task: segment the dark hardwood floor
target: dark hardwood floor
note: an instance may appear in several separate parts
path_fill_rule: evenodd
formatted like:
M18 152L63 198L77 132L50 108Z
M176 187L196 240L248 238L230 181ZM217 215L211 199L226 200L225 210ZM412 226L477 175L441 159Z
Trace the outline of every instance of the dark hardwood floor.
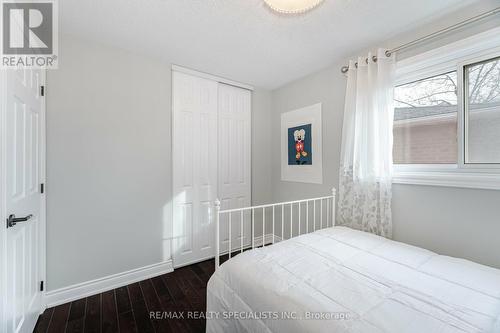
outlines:
M123 333L134 332L142 333L155 332L205 332L206 323L204 319L196 318L187 318L189 311L198 311L198 313L206 311L206 285L214 270L214 260L210 260L177 269L173 272L160 276L96 295L51 308L46 309L39 318L34 332L46 333L81 332L98 333L119 332ZM150 311L158 312L162 318L150 318ZM170 312L175 314L166 319L165 314ZM182 314L184 318L175 318L177 313L178 317ZM227 258L220 258L222 262Z

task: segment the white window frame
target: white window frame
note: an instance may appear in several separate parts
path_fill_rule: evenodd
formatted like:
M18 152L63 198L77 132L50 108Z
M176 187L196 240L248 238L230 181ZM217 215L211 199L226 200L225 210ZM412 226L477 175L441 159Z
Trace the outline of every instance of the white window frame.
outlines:
M500 27L498 27L481 33L424 53L397 62L396 77L396 86L408 83L453 71L457 71L457 82L458 94L457 98L458 118L457 138L458 142L458 164L394 164L393 184L408 184L470 188L491 189L500 190L500 164L465 164L465 158L466 140L465 129L467 125L465 115L465 101L463 97L464 87L464 66L500 56Z

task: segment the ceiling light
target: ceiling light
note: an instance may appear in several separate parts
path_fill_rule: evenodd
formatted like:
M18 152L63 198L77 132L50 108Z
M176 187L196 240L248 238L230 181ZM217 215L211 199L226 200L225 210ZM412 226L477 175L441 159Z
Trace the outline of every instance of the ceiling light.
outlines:
M298 14L306 12L314 8L325 0L264 0L265 3L272 9L280 13L289 14Z

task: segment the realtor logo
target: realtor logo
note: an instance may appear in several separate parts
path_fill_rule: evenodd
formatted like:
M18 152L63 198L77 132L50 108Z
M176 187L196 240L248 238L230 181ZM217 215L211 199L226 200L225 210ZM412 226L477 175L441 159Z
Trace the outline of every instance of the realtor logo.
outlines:
M2 31L1 35L2 41L2 55L1 68L17 68L21 67L36 68L57 68L57 5L54 0L37 1L33 0L1 0L2 4Z

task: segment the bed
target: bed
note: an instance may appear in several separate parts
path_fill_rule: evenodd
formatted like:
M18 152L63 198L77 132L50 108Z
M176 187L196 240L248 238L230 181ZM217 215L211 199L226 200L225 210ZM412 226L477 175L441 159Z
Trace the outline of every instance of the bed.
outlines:
M207 332L419 332L500 332L500 270L481 265L465 260L444 256L422 249L345 227L333 226L289 239L264 248L257 248L237 255L218 267L207 285Z

